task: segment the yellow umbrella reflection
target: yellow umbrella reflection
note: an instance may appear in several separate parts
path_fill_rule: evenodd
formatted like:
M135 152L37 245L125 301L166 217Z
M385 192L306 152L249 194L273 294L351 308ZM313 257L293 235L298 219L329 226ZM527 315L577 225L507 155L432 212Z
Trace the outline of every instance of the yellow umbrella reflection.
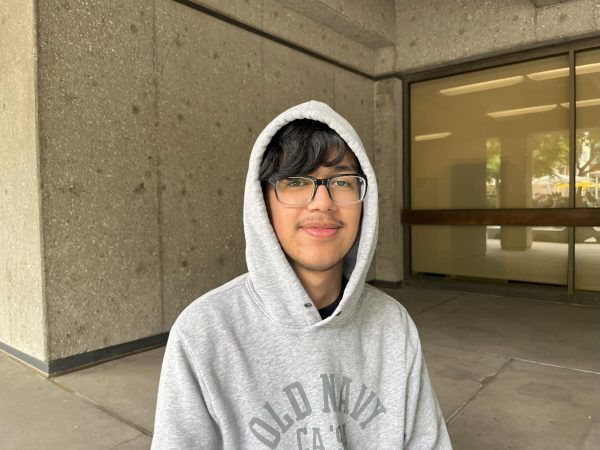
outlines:
M585 189L589 188L594 187L596 186L594 182L589 180L577 180L576 183L576 187L579 188L585 188ZM556 189L564 189L569 187L569 183L567 182L561 182L554 185Z

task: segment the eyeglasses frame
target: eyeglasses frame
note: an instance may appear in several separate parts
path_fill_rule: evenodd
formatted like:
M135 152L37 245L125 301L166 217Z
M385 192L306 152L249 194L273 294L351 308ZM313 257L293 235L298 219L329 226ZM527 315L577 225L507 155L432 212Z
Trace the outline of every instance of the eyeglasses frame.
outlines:
M310 204L313 201L319 186L324 185L331 201L339 205L349 205L363 202L365 199L368 186L368 181L365 175L353 173L343 173L330 176L329 178L318 179L308 175L299 175L275 179L271 179L267 182L273 186L277 200L281 203L292 206L301 206ZM286 203L279 199L277 188L277 183L286 178L305 178L313 181L313 191L308 201L304 203L292 204ZM332 179L345 176L352 176L357 177L363 180L365 185L364 194L360 200L353 202L339 202L334 199L331 193L329 185Z

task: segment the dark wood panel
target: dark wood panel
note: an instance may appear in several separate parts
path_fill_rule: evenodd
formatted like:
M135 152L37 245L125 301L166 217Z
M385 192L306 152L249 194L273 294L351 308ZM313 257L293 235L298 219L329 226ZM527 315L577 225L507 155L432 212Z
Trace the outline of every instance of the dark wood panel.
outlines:
M600 208L579 209L569 208L560 209L520 209L478 210L403 210L401 214L402 223L408 225L502 225L525 226L600 226Z

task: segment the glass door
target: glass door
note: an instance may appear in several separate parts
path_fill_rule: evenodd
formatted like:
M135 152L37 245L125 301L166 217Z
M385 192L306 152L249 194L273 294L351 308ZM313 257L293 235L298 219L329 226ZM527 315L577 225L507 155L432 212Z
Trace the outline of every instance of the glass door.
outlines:
M600 49L578 53L572 52L535 60L419 82L410 83L410 204L403 216L404 222L411 225L411 272L521 281L573 287L586 290L600 290L600 216L583 216L573 212L578 208L599 208L600 198ZM573 226L592 224L599 220L597 226Z

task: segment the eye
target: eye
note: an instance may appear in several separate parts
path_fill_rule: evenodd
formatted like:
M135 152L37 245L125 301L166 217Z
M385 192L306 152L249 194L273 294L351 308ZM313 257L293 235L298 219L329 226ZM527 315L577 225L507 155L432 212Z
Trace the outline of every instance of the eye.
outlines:
M280 180L281 187L286 188L296 188L303 187L307 186L310 182L310 180L302 178L287 178Z
M338 188L345 189L354 188L356 183L356 178L354 177L348 176L350 177L337 177L332 179L330 185L334 187L334 188Z
M336 179L335 181L334 179L334 184L338 187L350 187L351 185L352 184L347 181L342 179Z

